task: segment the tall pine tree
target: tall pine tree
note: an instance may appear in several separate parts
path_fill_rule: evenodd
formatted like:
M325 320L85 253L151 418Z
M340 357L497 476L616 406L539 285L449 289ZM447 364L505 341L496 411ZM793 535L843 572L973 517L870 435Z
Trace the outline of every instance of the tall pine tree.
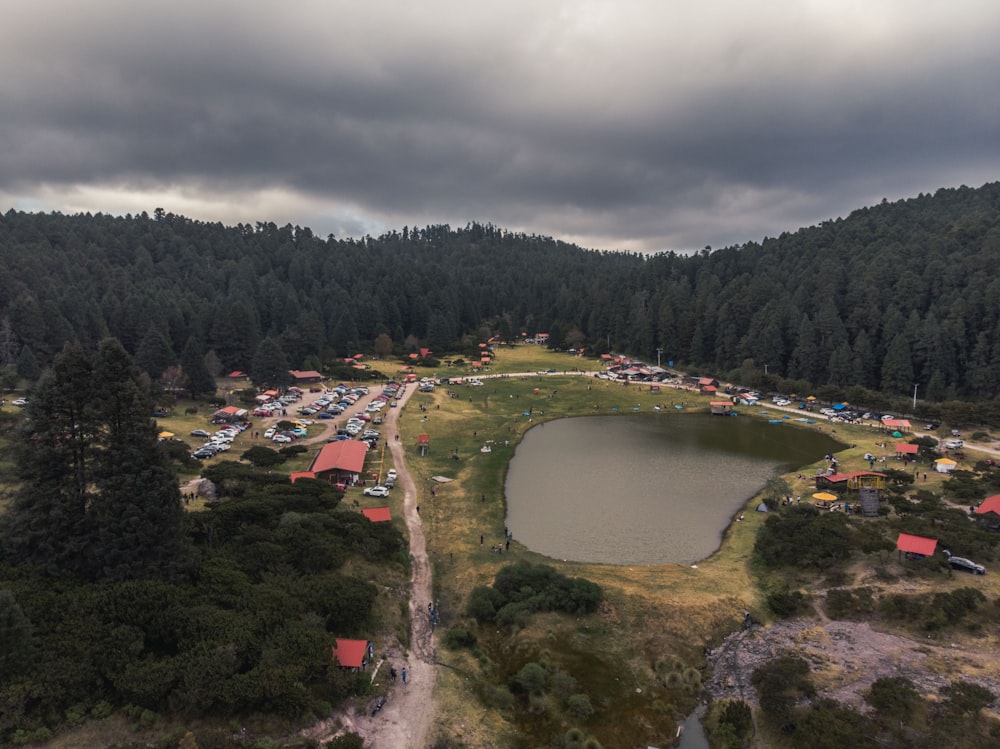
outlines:
M138 578L171 578L180 575L189 563L189 545L184 532L184 518L177 481L159 447L148 396L126 351L116 339L105 339L92 362L78 346L67 346L39 383L29 405L29 415L16 456L22 484L5 519L3 530L4 551L11 562L40 565L52 572L67 571L93 580L118 580Z

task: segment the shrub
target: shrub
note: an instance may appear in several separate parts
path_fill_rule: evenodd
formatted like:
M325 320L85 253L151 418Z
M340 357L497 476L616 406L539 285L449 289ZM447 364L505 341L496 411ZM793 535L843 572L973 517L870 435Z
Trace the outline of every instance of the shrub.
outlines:
M452 649L467 648L471 648L477 643L477 639L475 635L464 628L460 627L453 627L448 630L445 635L445 645Z
M775 615L781 618L788 618L799 614L806 610L808 606L808 599L802 592L797 590L793 591L786 588L769 594L766 600L768 606Z
M546 686L548 681L546 669L542 665L535 662L531 662L524 665L515 677L513 681L513 686L523 692L531 693L534 692L542 692Z
M581 722L585 722L593 716L594 710L589 697L587 694L579 693L570 696L566 702L566 709L568 714L575 719Z

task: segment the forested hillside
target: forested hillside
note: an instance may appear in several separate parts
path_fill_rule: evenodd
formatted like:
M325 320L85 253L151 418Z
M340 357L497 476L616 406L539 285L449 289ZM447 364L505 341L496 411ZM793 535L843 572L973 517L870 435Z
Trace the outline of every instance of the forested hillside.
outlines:
M161 211L130 217L9 213L0 218L0 362L31 378L70 339L90 350L105 336L117 337L139 365L156 379L172 364L208 359L215 367L249 369L261 344L278 342L292 367L320 368L347 354L373 350L377 336L389 336L397 354L425 345L442 352L494 333L507 337L544 330L557 346L585 346L595 352L612 349L650 360L660 348L665 359L722 372L743 368L813 386L862 387L905 396L918 384L922 399L993 397L1000 381L1000 182L974 189L961 187L859 210L846 217L763 241L687 256L668 253L651 256L587 251L547 238L507 232L490 225L432 226L358 239L318 238L307 228L262 223L232 227L194 221Z

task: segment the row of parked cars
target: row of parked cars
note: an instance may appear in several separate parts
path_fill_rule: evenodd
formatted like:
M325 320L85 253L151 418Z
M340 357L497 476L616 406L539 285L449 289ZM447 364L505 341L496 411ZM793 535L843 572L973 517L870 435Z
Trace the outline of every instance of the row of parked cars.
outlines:
M228 451L236 437L250 426L249 423L223 425L213 434L201 429L191 431L192 436L208 438L206 442L191 453L191 457L201 460L212 457L220 452Z

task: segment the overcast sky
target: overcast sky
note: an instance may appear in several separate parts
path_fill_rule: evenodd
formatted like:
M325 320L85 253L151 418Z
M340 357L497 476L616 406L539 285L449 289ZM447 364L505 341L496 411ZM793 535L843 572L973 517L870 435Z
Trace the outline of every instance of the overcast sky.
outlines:
M855 208L964 184L975 187L1000 178L1000 3L995 0L713 0L701 3L660 0L569 1L207 0L35 0L6 6L0 34L0 209L151 213L156 207L208 221L309 225L318 235L359 236L417 225L478 221L603 249L680 251L739 244L845 215Z

